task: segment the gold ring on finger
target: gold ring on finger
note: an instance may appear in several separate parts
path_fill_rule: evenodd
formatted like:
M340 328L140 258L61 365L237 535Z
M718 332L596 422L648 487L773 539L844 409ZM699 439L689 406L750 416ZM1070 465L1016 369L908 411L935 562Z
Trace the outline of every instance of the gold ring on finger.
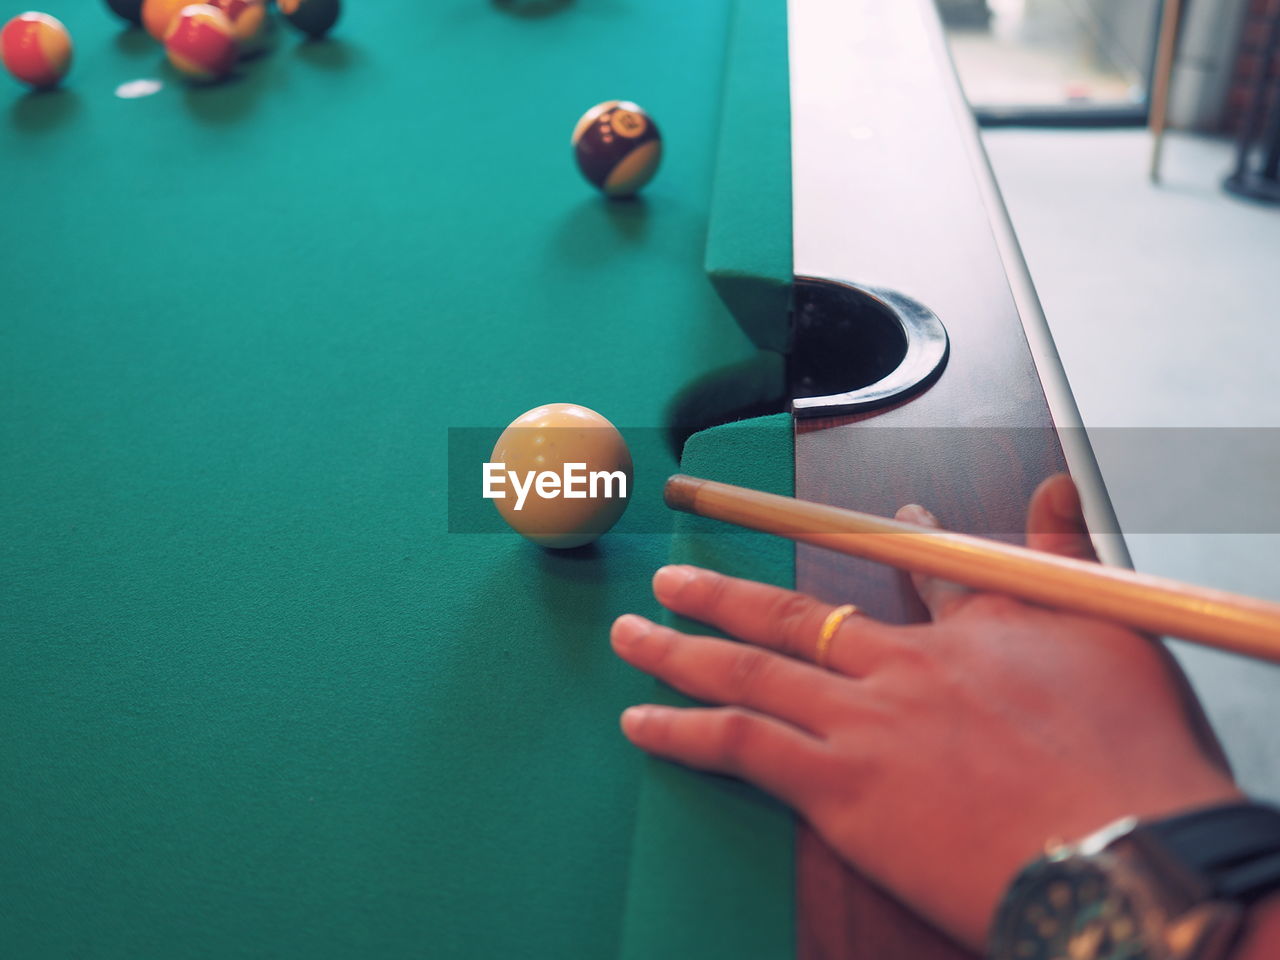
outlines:
M828 661L832 640L842 623L849 617L857 613L859 609L856 605L846 604L835 608L826 616L820 630L816 651L815 659L816 665L828 670Z

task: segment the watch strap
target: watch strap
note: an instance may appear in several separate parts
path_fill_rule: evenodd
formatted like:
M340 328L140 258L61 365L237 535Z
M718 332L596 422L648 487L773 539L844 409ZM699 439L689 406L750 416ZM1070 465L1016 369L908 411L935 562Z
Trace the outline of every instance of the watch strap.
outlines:
M1241 802L1196 810L1185 814L1142 824L1136 832L1149 834L1175 860L1208 883L1210 898L1249 903L1280 886L1280 809L1266 804Z

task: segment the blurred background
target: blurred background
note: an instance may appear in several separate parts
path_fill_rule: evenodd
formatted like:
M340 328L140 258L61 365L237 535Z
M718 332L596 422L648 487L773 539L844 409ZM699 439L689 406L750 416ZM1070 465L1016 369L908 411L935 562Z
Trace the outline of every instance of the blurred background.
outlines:
M1274 49L1280 0L1182 0L1176 42L1168 59L1167 136L1156 181L1152 177L1151 107L1162 15L1176 8L1159 0L937 0L964 90L984 130L984 141L1083 417L1090 431L1137 569L1280 600L1280 532L1261 516L1280 493L1280 459L1264 452L1280 445L1280 204L1239 196L1222 187L1242 159L1237 140L1244 131L1251 148L1242 157L1263 186L1280 150L1280 55ZM1175 644L1247 789L1280 801L1280 668ZM1263 459L1243 475L1216 459L1174 456L1181 444L1156 445L1139 459L1124 444L1125 429L1255 428ZM1223 496L1259 506L1258 532L1227 532L1197 521L1196 511ZM1225 473L1234 473L1232 490L1224 494ZM1171 519L1152 528L1153 511Z
M1161 0L937 0L966 94L984 121L1026 122L1032 120L1093 124L1145 122L1162 7ZM1210 131L1228 131L1241 115L1256 61L1263 48L1269 0L1184 0L1181 9L1176 92L1170 104L1170 120L1175 126Z
M1145 107L1148 75L1154 53L1159 0L938 0L965 89L972 103L988 112L1011 116L1067 110L1078 113L1107 111L1109 116L1138 115Z

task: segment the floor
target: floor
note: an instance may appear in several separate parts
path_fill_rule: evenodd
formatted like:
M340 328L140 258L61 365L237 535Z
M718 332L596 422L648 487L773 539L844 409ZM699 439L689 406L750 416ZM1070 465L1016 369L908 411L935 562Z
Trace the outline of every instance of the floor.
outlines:
M1057 131L1000 129L986 132L984 140L1089 432L1138 570L1280 601L1280 295L1280 209L1249 204L1223 194L1217 185L1232 162L1228 143L1174 134L1166 146L1163 184L1155 187L1146 180L1149 141L1145 131ZM1280 802L1280 667L1179 643L1174 646L1216 725L1245 789Z

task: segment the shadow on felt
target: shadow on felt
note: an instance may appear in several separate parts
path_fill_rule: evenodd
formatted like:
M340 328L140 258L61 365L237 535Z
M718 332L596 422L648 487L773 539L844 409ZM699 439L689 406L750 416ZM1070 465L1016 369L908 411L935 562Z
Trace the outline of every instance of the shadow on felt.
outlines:
M159 47L158 43L143 29L137 26L126 26L117 33L113 41L116 50L127 57L138 58L153 55Z
M328 71L336 71L345 70L358 63L362 57L360 48L340 38L306 38L297 43L293 50L293 56L304 62L309 66Z
M16 98L10 108L11 123L17 130L27 134L40 134L61 126L67 122L79 111L81 103L79 95L72 89L56 88L49 90L29 92Z
M573 0L491 0L492 5L497 9L511 16L528 19L536 19L555 15L564 11L573 5Z
M584 183L584 189L589 191L579 203L570 208L554 233L552 247L561 258L576 264L593 265L605 262L614 255L644 243L649 232L650 220L650 203L643 198L610 199L598 194Z

